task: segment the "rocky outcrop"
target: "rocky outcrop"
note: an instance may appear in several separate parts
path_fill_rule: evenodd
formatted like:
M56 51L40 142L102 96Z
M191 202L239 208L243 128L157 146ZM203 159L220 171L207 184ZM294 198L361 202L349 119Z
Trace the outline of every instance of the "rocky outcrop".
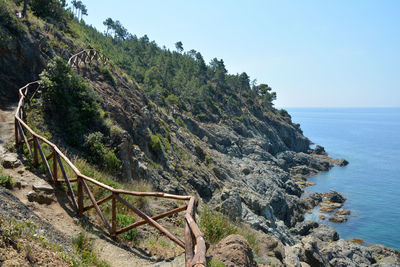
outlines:
M218 242L214 247L210 249L209 253L211 257L220 261L228 267L253 267L258 266L254 259L253 253L248 242L247 242L245 238L239 235L231 235Z

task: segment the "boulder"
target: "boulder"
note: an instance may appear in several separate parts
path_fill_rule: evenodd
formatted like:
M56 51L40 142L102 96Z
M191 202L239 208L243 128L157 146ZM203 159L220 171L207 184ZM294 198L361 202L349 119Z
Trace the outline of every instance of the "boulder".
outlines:
M30 202L36 202L40 204L47 204L47 205L51 204L54 200L54 196L50 195L47 195L42 193L38 193L31 191L29 193L28 191L27 197Z
M301 197L300 203L304 210L310 210L317 206L322 200L322 194L318 193L311 193L311 194L302 198Z
M318 227L312 230L311 235L323 241L332 242L330 241L335 241L339 240L339 236L335 229L326 225L323 225L323 224Z
M344 203L346 199L345 197L344 197L339 193L333 190L330 190L326 195L326 200L331 201L329 202L340 203Z
M344 205L341 203L336 203L324 200L320 205L320 212L323 213L330 213L334 211L334 210L342 207Z
M351 211L347 209L341 208L339 209L335 212L335 215L350 215L351 213Z
M293 234L303 236L308 235L310 231L311 230L318 227L318 223L314 221L306 220L307 221L300 222L295 225L295 227L291 228L290 231Z
M332 215L330 218L329 216L329 221L336 223L340 223L345 222L347 221L347 217L343 215L339 215L336 214Z
M338 240L340 241L330 243L326 243L324 247L320 251L321 255L328 261L331 266L370 266L377 262L372 255L371 251L367 248L363 246L356 244L347 242L343 240Z
M16 154L8 154L4 156L2 160L2 166L6 169L11 169L19 167L21 164L20 160L18 159Z
M321 155L327 155L327 154L323 146L318 145L314 148L313 152L314 154Z
M315 267L324 266L328 265L324 257L320 254L318 243L319 245L320 240L312 236L308 236L304 238L303 237L302 241L304 248L305 257L307 258L306 262L312 266Z
M337 159L335 160L335 164L337 164L339 166L344 167L342 166L346 166L350 163L348 161L342 158L341 159Z
M47 183L43 181L40 182L33 184L32 187L33 190L38 193L50 194L54 193L54 190L52 186Z
M239 235L231 235L218 242L210 251L210 256L222 262L228 267L254 267L258 264L255 262L252 250L248 242L243 236Z

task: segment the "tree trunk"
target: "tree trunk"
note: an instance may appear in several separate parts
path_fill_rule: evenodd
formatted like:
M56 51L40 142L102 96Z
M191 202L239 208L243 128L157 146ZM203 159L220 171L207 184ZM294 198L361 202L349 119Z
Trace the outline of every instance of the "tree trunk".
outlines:
M22 17L25 17L26 15L27 8L29 0L24 0L24 4L22 12Z

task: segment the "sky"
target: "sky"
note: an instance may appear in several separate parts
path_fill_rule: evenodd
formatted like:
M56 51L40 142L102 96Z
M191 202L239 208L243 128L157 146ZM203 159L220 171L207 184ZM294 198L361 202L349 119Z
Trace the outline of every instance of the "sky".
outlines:
M174 50L176 41L181 41L186 52L192 49L200 52L208 63L213 57L222 58L229 73L233 74L245 72L259 83L266 83L277 92L276 107L400 107L400 0L354 0L318 1L306 0L298 1L278 0L274 1L264 0L233 1L229 0L171 0L123 1L81 0L87 7L89 15L84 18L87 23L104 32L103 21L109 17L120 22L131 33L140 37L145 34L159 45Z

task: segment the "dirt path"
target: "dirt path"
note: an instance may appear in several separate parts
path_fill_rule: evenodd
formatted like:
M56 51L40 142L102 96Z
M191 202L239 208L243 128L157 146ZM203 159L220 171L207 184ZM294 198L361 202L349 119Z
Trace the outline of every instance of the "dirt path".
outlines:
M61 191L55 191L57 200L50 205L42 204L42 205L35 202L28 202L27 195L32 189L32 185L45 182L45 177L40 177L30 171L23 164L13 169L3 169L4 175L11 175L15 182L19 182L22 185L20 189L15 188L10 191L20 202L19 203L27 208L41 218L42 222L48 223L60 233L64 236L64 244L59 245L70 245L65 243L65 239L70 243L71 238L81 232L82 228L76 215L65 193ZM112 266L147 266L155 263L141 251L124 247L104 236L91 233L91 237L95 240L95 249L100 258L106 261ZM14 105L7 109L0 109L0 161L6 155L19 156L14 153L9 152L6 148L9 143L13 141L14 135L14 113L16 106ZM22 215L16 216L21 218ZM10 203L11 206L15 203ZM10 213L8 212L3 210L3 212Z

